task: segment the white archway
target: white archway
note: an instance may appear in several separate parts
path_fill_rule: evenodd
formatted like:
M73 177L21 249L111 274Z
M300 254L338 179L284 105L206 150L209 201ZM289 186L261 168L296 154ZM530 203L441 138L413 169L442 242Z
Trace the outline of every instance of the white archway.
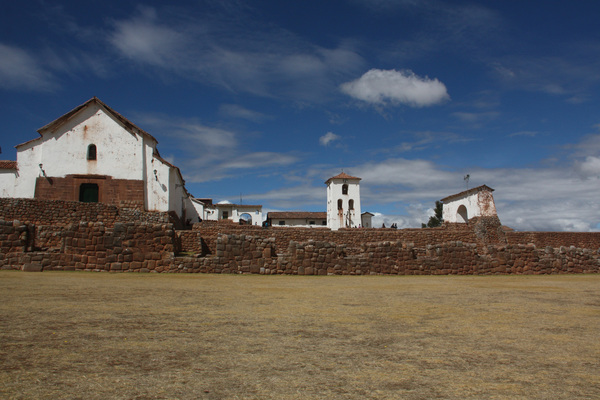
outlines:
M244 221L243 223L248 225L252 225L252 216L248 213L244 213L240 215L240 222L243 221Z

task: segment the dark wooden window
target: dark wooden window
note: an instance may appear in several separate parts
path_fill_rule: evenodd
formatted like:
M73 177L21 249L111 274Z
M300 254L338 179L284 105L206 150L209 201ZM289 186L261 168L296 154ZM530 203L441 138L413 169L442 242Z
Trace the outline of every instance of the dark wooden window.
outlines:
M88 147L87 156L87 160L96 160L97 158L97 152L96 145L92 144L91 143Z
M343 184L342 189L342 193L343 195L347 195L348 193L348 186L347 184Z
M98 202L99 198L99 188L97 184L89 183L83 183L80 187L79 201L84 202Z
M343 201L344 200L340 199L338 201L338 210L344 209L343 208Z

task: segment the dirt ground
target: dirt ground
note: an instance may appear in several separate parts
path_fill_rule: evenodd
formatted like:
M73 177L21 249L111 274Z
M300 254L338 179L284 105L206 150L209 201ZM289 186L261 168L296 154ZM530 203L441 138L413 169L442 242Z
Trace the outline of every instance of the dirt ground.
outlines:
M453 276L404 277L388 276L354 277L131 274L0 271L0 399L433 399L600 399L600 275L459 277Z

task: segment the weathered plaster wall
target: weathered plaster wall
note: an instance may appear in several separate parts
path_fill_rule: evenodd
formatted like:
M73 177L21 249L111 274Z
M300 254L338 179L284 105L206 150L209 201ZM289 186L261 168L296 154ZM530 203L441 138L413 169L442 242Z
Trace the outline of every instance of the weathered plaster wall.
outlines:
M0 169L0 197L13 197L15 188L17 172L18 171L14 170Z
M477 192L463 195L449 201L445 201L443 207L443 217L444 221L452 223L462 223L458 215L458 210L463 205L466 209L468 219L481 216L486 217L493 217L497 215L492 192L485 190Z
M361 223L361 214L360 187L358 179L331 179L328 184L327 189L327 226L333 230L349 227L358 227ZM342 188L344 184L348 185L348 190L347 194L342 194ZM355 203L352 210L349 209L349 203L351 199ZM338 209L338 200L342 199L342 210ZM349 219L347 216L349 213Z

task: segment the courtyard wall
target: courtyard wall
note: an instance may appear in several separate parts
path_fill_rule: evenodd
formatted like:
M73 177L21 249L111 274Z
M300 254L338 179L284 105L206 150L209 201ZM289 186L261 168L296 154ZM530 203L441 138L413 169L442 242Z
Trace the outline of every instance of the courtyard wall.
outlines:
M416 229L341 229L337 231L322 228L260 227L217 221L207 221L195 224L191 230L176 230L165 213L152 213L100 204L22 199L0 199L0 269L47 270L81 270L85 271L235 273L317 275L369 275L378 274L409 275L438 274L521 274L600 273L600 233L546 232L514 232L503 228L497 217L483 217L471 220L468 224L446 224L438 228Z

